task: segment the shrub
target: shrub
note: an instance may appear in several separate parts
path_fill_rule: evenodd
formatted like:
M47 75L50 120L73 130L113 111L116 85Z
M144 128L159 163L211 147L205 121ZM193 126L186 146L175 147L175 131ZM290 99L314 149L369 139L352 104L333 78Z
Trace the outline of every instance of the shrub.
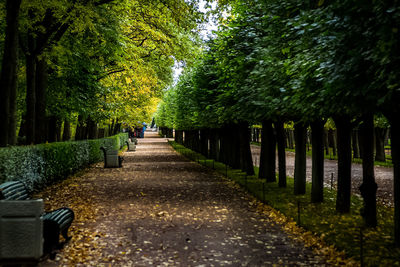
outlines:
M127 133L122 133L114 136L101 139L77 141L59 142L27 146L17 146L0 148L0 184L7 181L18 180L22 181L32 190L42 188L46 185L65 178L75 172L91 164L103 160L103 154L99 147L103 146L108 148L121 149L128 139Z

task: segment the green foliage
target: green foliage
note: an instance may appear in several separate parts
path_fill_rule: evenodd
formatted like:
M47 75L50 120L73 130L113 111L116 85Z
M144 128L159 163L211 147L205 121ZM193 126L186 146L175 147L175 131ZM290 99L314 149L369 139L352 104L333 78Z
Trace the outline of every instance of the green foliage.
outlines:
M120 149L128 138L127 133L122 133L111 137L101 139L80 141L61 142L28 146L24 146L0 148L0 183L15 180L23 180L30 188L39 188L64 178L88 165L99 161L103 159L103 153L100 149L101 145L109 148Z

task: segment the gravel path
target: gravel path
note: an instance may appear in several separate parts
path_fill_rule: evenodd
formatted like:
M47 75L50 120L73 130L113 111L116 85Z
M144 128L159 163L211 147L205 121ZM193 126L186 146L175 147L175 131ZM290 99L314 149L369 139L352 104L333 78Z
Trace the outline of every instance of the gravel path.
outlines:
M375 178L377 185L378 183L377 198L378 200L387 205L392 206L393 204L393 168L377 166L375 166ZM331 180L333 174L333 187L336 187L337 181L337 160L327 160L327 158L324 162L324 178L325 186L331 187ZM352 163L352 193L360 195L359 187L362 183L362 164ZM287 176L294 177L294 171L295 153L291 152L286 152L286 160ZM259 166L260 150L260 146L252 145L251 148L253 156L253 161L257 167ZM307 181L311 181L311 168L312 166L311 157L307 157ZM278 169L278 162L277 164L277 171Z
M76 218L70 230L72 238L57 255L55 260L46 259L40 266L234 266L271 266L275 263L279 266L328 266L323 257L318 255L298 240L290 236L267 213L258 211L259 204L245 192L209 169L189 161L174 151L167 143L166 139L160 138L154 133L146 133L146 138L140 140L136 152L125 152L123 168L115 169L104 169L101 164L94 165L87 170L59 184L51 186L37 196L44 198L48 209L67 205L75 210Z

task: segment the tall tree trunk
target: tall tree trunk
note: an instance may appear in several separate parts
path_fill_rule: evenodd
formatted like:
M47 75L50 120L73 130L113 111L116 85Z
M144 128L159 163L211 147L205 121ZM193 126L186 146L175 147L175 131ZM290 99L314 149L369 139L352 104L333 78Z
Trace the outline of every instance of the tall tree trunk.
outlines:
M249 175L254 175L254 166L253 164L251 151L250 144L250 137L251 139L250 130L247 122L243 122L239 124L239 132L240 162L241 170L245 172Z
M200 132L200 139L199 143L200 147L200 153L207 158L208 158L209 155L208 150L209 131L209 129L201 129Z
M395 243L396 247L400 247L400 125L398 119L400 116L400 112L390 111L384 114L388 119L390 123L391 152L393 165L393 170L394 202L394 235Z
M386 160L385 155L384 140L385 142L386 129L384 128L376 127L375 130L375 148L376 153L375 158L376 161L380 161L385 162Z
M352 130L350 118L349 116L344 115L334 117L335 124L337 129L338 151L338 181L337 190L336 211L340 213L346 213L350 212L350 206L351 184L351 130Z
M211 159L218 160L219 156L218 157L219 151L219 144L218 129L212 128L211 130L210 128L210 133L209 137L210 143L210 155L209 155Z
M279 187L286 187L287 183L286 172L286 160L285 143L285 139L284 122L282 121L278 121L274 123L274 124L276 131L276 135L278 150L278 156L279 176Z
M48 128L47 141L50 142L56 142L57 140L57 117L53 115L48 117Z
M10 114L10 107L16 102L10 98L12 95L16 95L14 91L16 90L17 63L18 57L18 20L21 0L6 0L6 23L4 45L2 64L0 79L0 146L5 146L9 144L10 122L10 116L14 116L14 114Z
M85 130L84 123L82 115L79 115L78 118L76 129L75 136L75 140L82 140L87 138L84 135Z
M332 155L335 156L336 156L337 148L337 142L336 135L337 135L335 130L330 129L329 132L330 141L332 149Z
M17 81L18 83L17 72L13 77L13 79L11 91L9 101L10 102L9 109L8 130L8 144L12 146L17 144L17 140L16 132L17 126L17 113L16 115L17 109Z
M47 63L45 58L40 58L42 59L37 59L36 64L35 89L35 143L39 144L40 143L44 143L46 140L46 126L47 122L46 113L46 93L48 76ZM54 142L54 136L49 137L49 141ZM54 124L50 126L55 126Z
M89 116L86 123L88 131L88 139L96 139L97 137L97 123Z
M311 122L312 136L311 143L312 141L312 185L311 198L311 202L316 203L323 202L323 193L324 171L324 127L325 121L318 120Z
M324 129L324 141L325 155L330 155L329 146L329 134L327 129L325 127Z
M306 193L306 128L304 124L300 122L295 124L294 130L295 146L295 161L294 182L294 194L297 195Z
M63 130L62 139L64 141L69 141L71 138L71 126L69 120L65 119L64 122L64 126Z
M262 120L262 137L260 157L259 178L262 179L266 179L267 182L276 182L276 140L273 127L272 126L272 121L268 120Z
M219 157L217 160L225 164L227 164L227 148L228 144L227 139L227 133L226 126L224 126L224 127L220 129L219 134L220 145L219 146Z
M33 33L28 33L28 48L29 52L26 56L26 84L27 82L26 91L26 140L27 144L32 144L35 140L35 130L36 106L35 80L36 70L36 56L32 53L34 53L35 47Z
M361 132L361 140L363 148L362 160L363 178L363 182L359 189L363 198L364 205L361 214L363 216L366 226L371 227L376 227L377 223L376 210L376 198L377 184L375 183L374 170L374 130L374 123L372 114L363 115L363 122L360 126Z
M354 129L352 132L352 144L353 154L353 158L360 158L360 150L358 136L358 129Z

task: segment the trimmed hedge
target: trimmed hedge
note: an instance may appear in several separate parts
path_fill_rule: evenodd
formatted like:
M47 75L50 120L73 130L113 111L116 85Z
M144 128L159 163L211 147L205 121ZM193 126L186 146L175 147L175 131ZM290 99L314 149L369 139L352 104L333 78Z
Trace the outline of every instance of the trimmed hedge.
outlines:
M22 181L28 186L30 190L38 189L56 181L61 180L88 165L103 160L103 153L100 149L101 146L120 150L128 139L128 133L122 133L114 136L101 139L77 141L59 142L27 146L17 146L0 148L0 183L8 181L18 180Z

